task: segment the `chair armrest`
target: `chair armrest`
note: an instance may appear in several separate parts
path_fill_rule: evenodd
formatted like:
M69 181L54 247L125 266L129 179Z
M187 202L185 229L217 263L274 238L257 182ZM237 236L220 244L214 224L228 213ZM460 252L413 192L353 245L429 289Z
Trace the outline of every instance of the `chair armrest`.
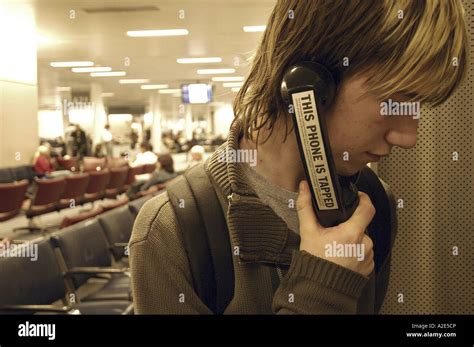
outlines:
M123 315L134 315L134 305L132 302L125 310L122 314Z
M128 243L115 243L114 242L113 247L120 248L124 248L128 246Z
M0 311L7 311L5 310L12 311L19 311L42 312L50 312L63 313L67 313L72 310L73 310L73 308L69 306L63 306L63 307L52 305L1 305L0 307Z
M76 274L125 274L129 272L129 268L122 268L100 267L73 267L75 268L68 269L65 273L66 276L70 276Z

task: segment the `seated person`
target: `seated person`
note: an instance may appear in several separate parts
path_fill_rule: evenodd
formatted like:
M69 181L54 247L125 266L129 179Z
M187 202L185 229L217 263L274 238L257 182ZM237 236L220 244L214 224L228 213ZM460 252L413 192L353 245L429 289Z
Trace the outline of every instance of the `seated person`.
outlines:
M158 162L157 162L155 171L151 175L148 181L143 184L140 189L141 191L146 190L155 185L159 184L164 183L176 177L177 173L174 170L174 164L171 155L167 154L164 154L159 156Z
M154 164L156 163L158 159L156 154L152 152L153 148L152 145L146 142L142 142L144 143L141 143L140 148L141 152L137 154L135 161L130 165L133 167L149 164Z
M188 169L204 161L204 155L205 151L203 147L199 145L194 145L191 149L189 153L190 155L190 159L188 160L187 167Z
M93 156L98 158L102 158L106 156L104 154L103 151L104 149L102 144L100 143L95 146Z
M50 148L44 145L40 145L42 146L39 146L34 158L34 170L38 175L43 176L55 170L52 164L50 154Z
M164 183L174 178L178 175L174 169L174 164L171 155L167 154L162 154L164 155L160 155L156 164L156 169L152 174L148 175L143 175L135 176L138 178L132 185L127 193L128 197L131 198L139 191L143 191L147 190L153 186ZM147 177L146 179L142 179L142 177Z

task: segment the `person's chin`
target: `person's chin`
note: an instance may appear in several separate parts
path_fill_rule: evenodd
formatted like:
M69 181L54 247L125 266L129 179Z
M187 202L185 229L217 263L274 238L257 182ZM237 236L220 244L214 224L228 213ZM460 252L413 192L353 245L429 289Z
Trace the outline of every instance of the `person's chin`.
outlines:
M338 175L343 176L351 176L356 174L361 170L363 169L366 164L366 163L345 162L345 163L339 166L336 171L337 171Z

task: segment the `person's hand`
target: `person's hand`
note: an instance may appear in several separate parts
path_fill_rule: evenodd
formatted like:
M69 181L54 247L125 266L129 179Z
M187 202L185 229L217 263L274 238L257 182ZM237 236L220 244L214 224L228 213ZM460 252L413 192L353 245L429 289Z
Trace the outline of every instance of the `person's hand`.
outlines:
M301 241L300 246L300 250L304 250L312 255L325 259L332 262L368 277L374 268L374 263L373 242L365 233L366 228L370 223L375 214L375 209L371 202L369 197L365 193L359 192L359 204L352 216L345 222L333 227L328 228L324 228L318 221L312 206L311 196L307 181L302 181L300 184L297 206ZM344 250L341 255L341 249Z

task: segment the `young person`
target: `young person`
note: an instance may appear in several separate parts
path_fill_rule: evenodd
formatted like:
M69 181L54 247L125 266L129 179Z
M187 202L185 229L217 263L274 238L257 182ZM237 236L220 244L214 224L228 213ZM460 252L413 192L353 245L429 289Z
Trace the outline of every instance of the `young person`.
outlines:
M140 151L137 155L135 160L131 164L132 167L140 166L141 165L154 164L158 161L158 156L153 152L153 148L151 144L147 142L144 142L140 144Z
M461 1L356 0L346 1L323 1L280 0L275 5L248 76L234 102L235 118L227 141L204 165L224 216L232 250L233 296L220 313L230 314L313 314L378 313L382 305L389 279L390 255L375 266L373 241L365 232L380 206L374 206L366 194L359 193L360 201L350 220L330 228L321 227L314 212L288 108L279 93L283 75L290 66L301 61L312 61L324 65L332 74L337 84L336 99L324 115L338 175L349 176L361 171L367 164L388 155L394 146L409 149L416 145L418 117L402 116L385 117L381 115L381 102L388 100L425 103L432 107L443 103L462 81L467 65L467 35ZM146 203L136 220L130 245L130 260L135 308L137 314L210 314L214 312L199 293L192 273L196 266L190 258L183 229L190 229L178 220L178 212L170 194L162 194ZM352 256L337 257L326 254L324 246L334 243L345 245L354 244L364 245L362 260ZM230 160L223 161L220 152L238 150L257 151L256 166ZM183 209L191 208L191 201L183 199ZM205 215L206 209L201 206L201 214ZM191 168L190 176L198 172Z

